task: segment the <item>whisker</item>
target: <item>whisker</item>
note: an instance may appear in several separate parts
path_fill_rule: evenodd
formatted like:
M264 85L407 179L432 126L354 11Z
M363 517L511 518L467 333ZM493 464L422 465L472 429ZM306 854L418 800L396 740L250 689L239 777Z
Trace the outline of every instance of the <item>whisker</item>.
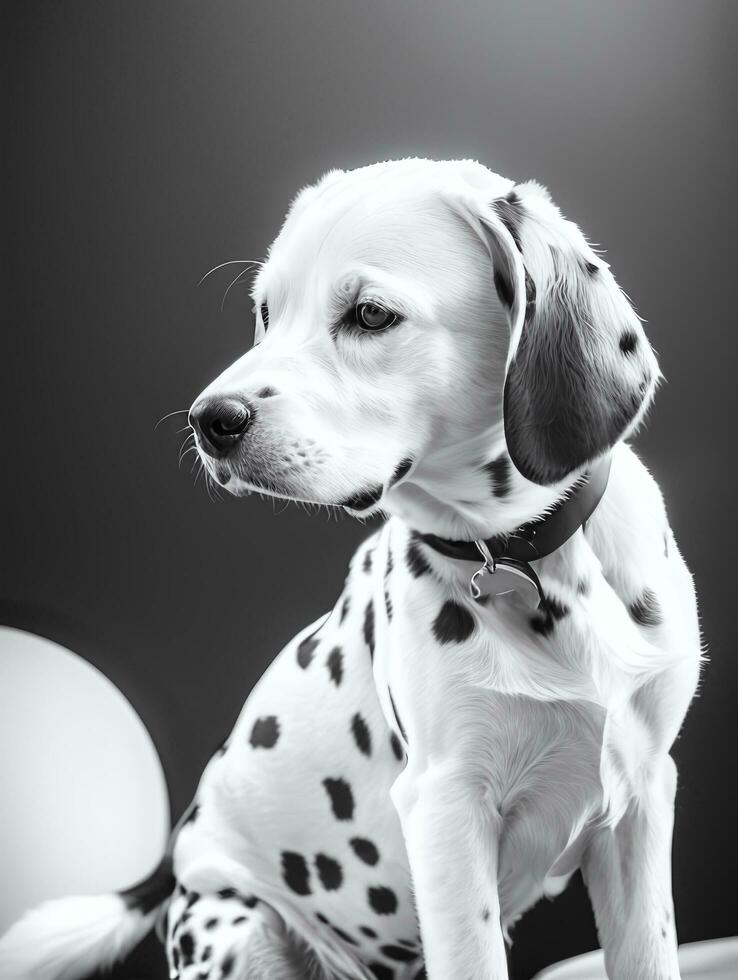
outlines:
M181 464L184 459L188 454L192 452L196 452L197 447L193 445L187 449L182 452L179 458L178 464L178 468L181 468Z
M264 264L263 260L229 260L229 261L221 263L211 269L202 277L198 283L198 287L212 274L220 269L233 264L239 264L262 265Z
M210 482L214 497L216 501L221 502L223 498L222 495L222 489L219 483L211 476L210 478Z
M208 470L206 471L205 478L205 483L208 496L211 502L216 502L221 499L218 492L218 485Z
M190 410L184 409L186 410L178 410L167 414L157 421L154 427L154 432L162 422L178 414L186 414Z
M230 283L225 292L222 299L220 307L220 311L223 312L225 303L228 295L230 291L239 281L243 276L249 274L252 270L247 267L246 269L242 270L234 280Z
M180 464L183 457L183 454L185 447L190 439L194 439L194 433L189 434L183 441L180 447L179 459ZM194 444L192 448L196 448L196 442Z

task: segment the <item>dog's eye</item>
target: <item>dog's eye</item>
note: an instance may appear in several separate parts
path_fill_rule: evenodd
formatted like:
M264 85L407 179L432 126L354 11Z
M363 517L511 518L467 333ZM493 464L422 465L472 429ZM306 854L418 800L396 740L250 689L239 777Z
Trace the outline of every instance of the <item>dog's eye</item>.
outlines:
M269 311L267 303L262 303L260 308L261 318L265 331L268 327L269 321Z
M397 314L388 311L376 304L371 302L362 302L357 305L356 310L356 316L357 324L363 329L369 331L376 331L385 329L397 322L399 318Z

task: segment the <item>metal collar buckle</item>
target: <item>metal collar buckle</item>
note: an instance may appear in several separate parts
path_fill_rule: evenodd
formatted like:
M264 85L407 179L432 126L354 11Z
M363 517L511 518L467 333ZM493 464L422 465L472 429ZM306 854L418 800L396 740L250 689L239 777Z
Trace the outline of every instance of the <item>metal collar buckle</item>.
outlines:
M488 596L499 596L516 593L526 606L536 610L542 598L542 589L536 573L529 564L506 558L495 559L484 540L476 540L475 544L484 562L473 574L469 583L470 595L477 602Z
M475 540L475 545L483 559L483 564L472 576L470 582L470 591L471 597L475 600L479 600L486 591L484 593L480 587L480 581L483 576L488 574L493 575L496 570L496 563L495 559L484 540Z

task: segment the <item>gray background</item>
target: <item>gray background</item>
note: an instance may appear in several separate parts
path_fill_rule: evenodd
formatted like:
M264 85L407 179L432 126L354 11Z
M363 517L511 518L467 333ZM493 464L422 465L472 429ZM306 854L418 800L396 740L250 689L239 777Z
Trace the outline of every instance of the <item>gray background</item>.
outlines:
M167 772L175 815L186 805L208 754L231 725L247 692L283 643L336 597L351 550L366 532L357 526L254 500L213 503L177 461L177 418L153 429L163 413L188 407L194 394L251 342L251 315L245 288L234 289L222 314L218 306L229 277L216 275L196 289L201 275L221 260L262 257L294 192L326 169L404 155L473 156L509 177L542 179L564 211L600 245L646 322L667 379L638 445L664 487L676 535L696 577L711 663L676 750L680 771L675 857L676 916L682 941L734 932L738 811L735 773L737 668L734 641L735 342L733 321L735 2L629 2L453 3L449 0L320 0L316 2L24 2L4 7L10 88L6 156L9 229L3 265L3 549L0 621L46 634L92 660L127 694L152 733ZM577 883L561 900L535 909L517 928L513 959L517 978L597 942L582 890ZM138 953L137 976L165 976L153 944Z

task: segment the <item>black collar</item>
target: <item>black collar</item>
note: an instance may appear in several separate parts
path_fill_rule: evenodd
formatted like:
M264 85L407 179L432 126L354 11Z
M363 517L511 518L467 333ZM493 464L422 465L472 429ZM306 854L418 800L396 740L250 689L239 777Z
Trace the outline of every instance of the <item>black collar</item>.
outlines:
M607 486L612 456L608 455L596 463L582 478L570 493L548 513L521 526L507 534L470 541L455 541L428 534L419 535L422 540L441 554L454 559L478 563L483 560L487 571L494 573L497 565L515 568L534 584L541 598L540 584L529 563L550 555L564 544L579 528L584 526L600 502ZM479 597L472 586L472 596Z

